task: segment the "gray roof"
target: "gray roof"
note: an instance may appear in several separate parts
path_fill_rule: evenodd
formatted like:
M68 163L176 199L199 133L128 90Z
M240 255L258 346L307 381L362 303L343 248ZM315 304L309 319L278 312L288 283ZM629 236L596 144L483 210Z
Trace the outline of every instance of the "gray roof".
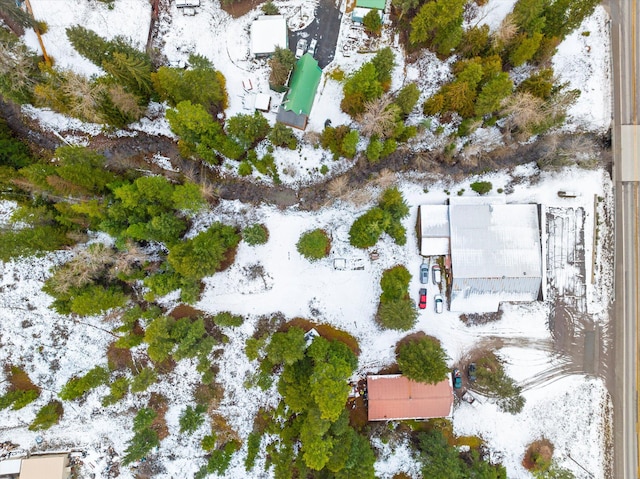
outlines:
M450 218L451 252L455 278L501 278L542 277L541 247L538 209L537 205L503 204L468 204L452 201L449 211Z
M447 255L450 253L449 246L449 205L422 205L419 207L421 240L420 247L422 256L430 256Z

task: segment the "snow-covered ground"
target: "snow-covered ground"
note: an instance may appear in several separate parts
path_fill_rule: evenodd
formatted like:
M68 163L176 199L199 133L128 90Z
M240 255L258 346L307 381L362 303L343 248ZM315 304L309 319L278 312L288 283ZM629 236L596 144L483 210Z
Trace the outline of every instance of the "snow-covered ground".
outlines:
M259 315L281 312L288 318L300 316L342 328L358 339L361 351L358 374L362 375L394 362L393 345L406 334L380 330L373 320L380 291L379 280L383 270L400 263L415 273L410 290L417 293L419 258L414 228L418 204L445 202L448 192L471 194L470 183L481 178L508 192L507 202L538 202L547 206L585 208L585 256L590 259L593 246L594 194L611 206L611 184L605 172L571 168L558 173L540 173L532 164L456 183L449 179L416 173L396 179L410 206L407 244L401 248L385 237L376 247L381 257L376 261L348 244L347 228L375 199L381 189L370 186L371 203L359 206L340 200L315 213L264 206L255 208L235 202L223 202L213 211L198 217L197 228L218 220L238 224L264 222L271 232L268 244L252 248L241 242L233 267L206 280L206 289L197 307L208 312L227 310L248 317L240 328L229 328L217 380L226 388L219 410L243 440L249 435L257 408L274 403L275 392L243 387L247 375L257 367L243 354L244 342L252 333ZM37 410L54 396L69 378L104 362L106 347L113 339L101 317L76 321L49 311L51 299L40 290L51 266L69 257L67 252L2 265L0 289L0 362L21 365L44 391L36 403L20 411L0 411L0 442L11 441L31 450L75 445L88 451L86 470L105 477L110 446L120 455L131 435L132 410L145 405L149 395L132 396L106 409L100 405L106 386L91 392L83 402L67 402L61 423L40 434L25 429ZM604 431L611 420L608 395L601 379L569 374L556 381L525 390L526 405L519 415L503 414L489 401L457 405L453 421L456 434L477 434L486 441L493 457L506 464L509 479L532 477L520 464L527 444L544 436L555 444L555 457L578 478L590 477L570 459L575 457L595 478L603 477L607 460ZM195 18L181 15L171 3L171 16L161 17L162 52L174 63L184 62L190 53L205 54L226 77L230 101L228 116L242 111L242 78L251 77L259 90L267 92L265 65L248 58L248 27L258 9L235 21L217 7L218 3L206 1ZM498 351L512 377L521 383L556 365L558 357L551 352L547 302L522 305L505 305L502 320L480 326L465 326L455 313L436 315L431 308L421 312L415 328L441 339L453 363L459 360L483 338L519 339ZM553 63L558 76L583 93L570 112L567 130L602 132L608 128L610 116L609 40L605 10L601 8L561 45ZM124 35L143 46L149 29L149 3L141 0L116 0L114 11L99 2L32 0L35 15L50 25L43 41L58 65L91 75L99 70L73 52L64 35L65 27L80 24L107 36ZM166 471L158 477L190 477L202 463L199 441L207 432L205 425L190 437L178 434L177 416L191 400L190 392L198 377L192 364L185 361L162 384L162 393L169 398L168 423L170 435L158 449ZM320 179L319 166L326 163L334 173L348 167L347 163L328 161L320 151L306 146L286 155L278 150L278 163L294 173L281 175L286 183L306 182ZM449 66L426 53L415 65L400 65L394 73L393 88L419 80L425 97L449 76ZM342 90L336 81L323 77L311 116L310 131L320 131L327 117L336 125L351 121L338 109ZM611 265L601 264L597 283L586 282L589 316L605 328L611 283ZM380 457L375 467L380 478L388 478L403 470L416 477L419 470L404 443L394 449L377 442ZM331 257L311 264L297 253L295 245L301 233L322 227L334 237ZM28 108L28 112L71 141L81 142L101 127L68 121L59 115ZM491 0L481 10L480 19L495 29L516 0ZM367 57L337 54L332 66L350 72ZM247 478L243 463L246 446L234 457L225 478ZM135 128L157 134L171 134L160 114L156 120L140 122ZM365 270L335 271L333 258L345 258L364 262ZM286 15L310 1L275 2ZM582 193L578 198L559 199L556 191L569 189ZM0 221L5 221L12 204L0 203ZM263 276L254 279L248 269L260 264ZM39 49L35 37L28 33L25 40L32 48ZM133 477L133 472L123 468L119 477ZM600 238L607 234L607 225L600 224ZM597 244L597 260L606 258ZM42 436L44 444L36 445L35 436ZM429 284L430 298L436 287Z
M250 55L249 25L261 12L258 8L235 20L220 8L218 2L203 2L196 16L185 16L172 2L168 13L160 12L159 28L162 53L172 65L184 65L191 53L206 56L225 76L229 102L226 117L251 111L244 109L246 93L242 81L250 78L256 92L269 94L272 98L272 110L264 115L273 124L282 96L268 88L268 67L265 59L256 60ZM595 14L587 20L559 46L553 65L556 76L582 92L576 103L569 109L565 130L570 131L589 131L603 133L608 129L611 117L608 21L604 8L598 7ZM82 1L32 0L35 17L47 21L49 29L43 40L48 52L59 66L89 75L100 73L100 69L77 54L67 40L65 32L66 27L80 24L110 38L119 35L130 38L136 46L144 47L150 27L150 5L142 0L116 1L114 10L99 2L87 3ZM375 55L355 53L365 37L362 28L354 28L349 15L343 15L342 25L334 60L324 70L311 113L307 132L321 133L326 119L331 119L334 126L353 123L351 118L340 110L341 84L328 76L331 71L339 69L348 74ZM433 53L425 52L414 64L404 64L402 50L395 39L384 37L396 55L396 66L392 75L392 92L411 82L416 82L421 90L420 104L450 78L451 59L442 63ZM276 162L283 184L296 185L321 181L326 177L319 169L325 164L329 175L340 174L347 166L346 161L336 162L306 142L292 153L277 149ZM28 107L24 112L40 121L46 128L60 133L69 142L83 144L88 136L101 132L101 125L83 123L48 111ZM153 104L147 117L115 135L135 135L137 131L173 137L160 105ZM492 0L479 10L474 23L486 23L494 30L511 10L515 0ZM316 4L310 0L274 1L286 18L297 16L302 8L311 12ZM431 149L438 140L429 130L411 141L413 149ZM24 42L36 51L41 50L33 31L27 31ZM489 137L494 134L493 129L479 129L475 137ZM296 166L292 156L306 159L304 165ZM221 165L220 170L224 175L229 173L228 165ZM296 130L297 137L302 138L304 134ZM137 14L122 14L124 10ZM418 123L423 117L416 116Z
M250 433L257 408L273 403L275 393L243 388L245 379L255 367L243 353L244 342L252 333L258 316L281 312L288 318L299 316L340 327L358 339L361 350L358 375L374 371L394 361L393 345L407 333L380 330L373 319L380 291L379 280L383 270L398 263L417 273L421 259L417 252L414 227L419 203L441 203L446 197L443 189L469 191L468 183L448 184L428 177L398 180L401 188L411 207L411 215L404 221L410 236L405 246L399 247L385 237L376 248L380 256L376 261L348 245L345 228L365 209L341 201L314 214L265 206L252 209L238 202L223 202L217 209L198 218L198 228L217 220L244 225L258 221L265 223L271 233L267 244L253 248L241 242L233 266L207 280L202 300L195 307L211 313L226 310L248 317L241 327L227 331L229 343L225 345L218 378L226 389L219 410L243 439ZM557 457L580 478L586 476L567 456L583 458L582 464L597 477L602 477L605 458L603 431L610 418L606 410L608 398L602 380L575 374L523 392L527 402L523 411L515 416L501 412L489 401L457 405L454 416L454 428L458 434L476 434L486 440L495 458L502 458L510 478L530 477L520 464L526 444L544 435L555 443ZM99 317L76 322L47 310L51 300L39 290L47 270L61 256L55 255L43 260L27 260L5 265L0 300L0 312L3 316L1 361L22 364L37 384L43 385L44 393L35 406L42 406L72 376L104 362L105 349L111 339ZM542 371L554 367L560 359L552 352L548 322L550 305L543 303L505 305L502 320L480 326L465 326L454 312L435 313L430 307L421 312L414 331L423 331L440 339L454 364L483 339L499 338L513 341L497 352L506 361L508 374L523 383ZM96 468L103 464L105 447L112 444L119 453L131 435L129 407L142 407L147 397L131 398L104 409L98 403L106 391L105 386L90 393L85 403L65 403L65 414L59 426L40 434L48 445L72 443L94 452ZM511 172L493 173L484 178L496 187L508 187L516 176L519 180L507 201L537 201L549 206L584 207L586 214L585 234L593 230L593 193L610 199L611 186L604 172L570 169L558 174L539 174L532 164ZM192 366L181 364L161 390L169 397L169 431L177 432L177 415L190 401L188 392L197 379ZM172 435L160 446L160 455L173 458L165 463L168 476L198 468L192 458L198 455L198 441L206 432L205 428L177 445ZM294 246L302 232L321 227L333 235L332 253L328 258L312 263L300 256ZM0 440L10 440L32 448L36 434L26 431L24 425L33 418L34 406L8 415L0 432ZM337 271L333 266L334 257L362 261L365 270ZM557 197L558 186L570 183L583 195L572 200ZM234 459L226 477L246 477L241 452ZM608 303L608 289L588 291L596 310ZM380 477L391 477L397 465L382 462L377 465ZM403 453L385 455L388 461L406 460ZM258 264L263 269L260 277L249 274ZM410 290L417 291L419 284L415 273ZM76 433L82 424L90 425L81 436ZM436 293L435 285L429 284L429 297ZM606 316L593 315L605 324ZM170 297L164 304L171 308Z

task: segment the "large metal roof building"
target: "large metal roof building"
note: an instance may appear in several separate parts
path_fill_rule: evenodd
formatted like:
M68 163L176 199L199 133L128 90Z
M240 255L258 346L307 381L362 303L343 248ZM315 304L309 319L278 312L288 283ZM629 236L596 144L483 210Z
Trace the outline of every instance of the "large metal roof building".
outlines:
M467 198L451 198L448 207L449 250L452 275L450 305L451 311L470 312L481 312L498 311L500 301L536 301L541 293L543 273L540 220L541 212L538 204L506 204L504 197L471 197ZM440 224L443 218L442 205L422 205L420 209L421 251L423 255L442 255L442 227L434 228L434 224ZM431 215L435 219L429 222Z

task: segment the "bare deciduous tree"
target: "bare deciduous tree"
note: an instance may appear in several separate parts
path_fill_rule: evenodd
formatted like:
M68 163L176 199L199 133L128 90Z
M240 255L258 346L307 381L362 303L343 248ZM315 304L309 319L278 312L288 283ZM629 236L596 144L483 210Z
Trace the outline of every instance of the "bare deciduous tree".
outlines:
M72 99L69 112L73 116L92 122L99 122L100 118L97 110L99 97L104 93L105 89L104 85L94 83L85 77L70 71L63 72L64 81L62 85L62 89L65 94Z
M518 31L518 27L515 21L512 13L509 13L503 20L501 24L497 30L493 33L492 38L493 47L500 48L506 45L514 38Z
M399 113L399 108L392 104L392 99L388 94L365 103L364 108L364 112L359 116L358 121L361 125L361 132L363 136L369 136L376 135L382 138L385 138L391 135L395 126Z
M334 178L329 182L328 187L328 192L331 197L336 198L340 197L346 193L348 188L348 179L346 175L342 175Z
M547 114L543 100L527 92L521 92L508 97L503 103L502 112L507 118L505 125L506 130L510 132L514 132L524 135L529 136L531 127L542 122L546 118Z

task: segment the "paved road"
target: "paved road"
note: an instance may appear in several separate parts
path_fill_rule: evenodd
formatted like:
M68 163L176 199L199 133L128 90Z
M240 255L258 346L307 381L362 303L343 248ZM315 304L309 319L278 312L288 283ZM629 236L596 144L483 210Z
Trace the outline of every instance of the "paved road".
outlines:
M295 52L297 41L301 38L306 38L309 42L312 38L316 38L318 42L316 51L314 56L318 61L319 66L324 69L334 59L335 51L339 34L342 15L334 0L320 0L315 10L315 18L305 29L294 32L289 32L289 44L291 49Z
M638 367L639 271L639 222L640 138L638 129L640 90L640 62L638 58L640 51L640 13L638 0L610 0L612 45L614 112L613 138L616 209L615 338L614 342L616 370L612 392L614 407L614 478L635 479L639 477L638 402Z

